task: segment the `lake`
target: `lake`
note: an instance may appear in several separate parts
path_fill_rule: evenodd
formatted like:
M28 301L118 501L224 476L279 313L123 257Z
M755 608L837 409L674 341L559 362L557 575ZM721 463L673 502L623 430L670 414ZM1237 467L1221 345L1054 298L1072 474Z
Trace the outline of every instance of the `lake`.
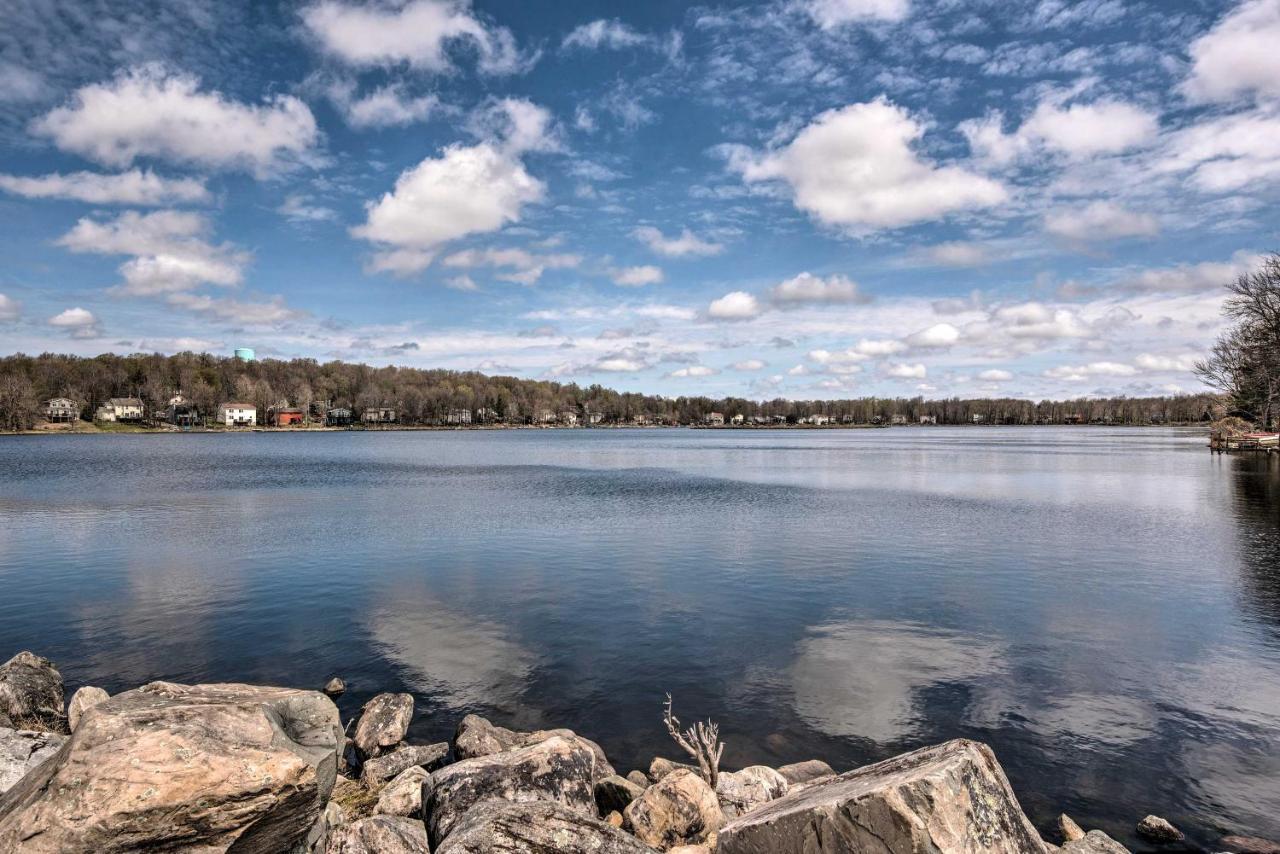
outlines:
M822 757L841 770L957 735L992 743L1027 811L1047 835L1060 811L1133 845L1132 825L1153 811L1206 844L1224 831L1280 838L1280 458L1210 455L1203 432L1177 429L918 427L874 430L587 430L0 437L0 661L25 647L56 661L71 690L85 683L120 692L150 680L259 682L318 688L333 674L345 677L344 720L378 691L412 691L418 706L411 738L442 741L467 711L519 728L568 726L599 741L621 773L658 755L681 758L660 724L665 692L686 723L709 716L722 724L726 769Z

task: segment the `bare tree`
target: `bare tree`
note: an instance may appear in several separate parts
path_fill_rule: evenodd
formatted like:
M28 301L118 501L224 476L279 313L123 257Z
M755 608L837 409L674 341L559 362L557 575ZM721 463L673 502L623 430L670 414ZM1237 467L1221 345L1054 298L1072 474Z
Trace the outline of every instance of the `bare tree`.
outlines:
M694 726L682 732L680 720L673 715L671 694L667 693L663 718L666 729L675 742L696 760L701 775L714 791L718 780L718 767L725 745L719 741L718 725L710 721L695 723Z
M1226 287L1230 293L1223 306L1223 313L1235 322L1234 326L1219 338L1208 357L1196 365L1196 374L1209 385L1229 393L1235 410L1247 413L1264 426L1270 425L1280 407L1280 253L1273 253L1264 260L1260 269L1240 276Z

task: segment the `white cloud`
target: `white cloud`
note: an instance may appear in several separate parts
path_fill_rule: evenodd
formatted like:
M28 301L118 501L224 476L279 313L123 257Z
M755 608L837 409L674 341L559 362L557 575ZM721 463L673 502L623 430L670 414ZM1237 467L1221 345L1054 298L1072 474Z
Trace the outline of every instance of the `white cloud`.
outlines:
M91 311L78 307L66 309L48 320L49 325L65 330L74 338L100 338L101 332L98 319Z
M862 292L856 282L841 274L835 274L825 277L817 277L805 271L796 276L784 281L773 288L769 292L771 300L779 305L824 304L864 304L870 302L871 298Z
M527 172L519 155L547 145L546 129L550 121L549 113L527 102L509 100L496 105L506 116L505 136L469 146L450 145L437 157L428 158L399 176L393 191L367 206L367 222L350 230L353 235L379 245L371 266L371 270L407 274L426 269L442 245L469 234L488 232L519 220L523 207L543 200L546 186Z
M949 323L939 323L911 335L906 340L910 346L920 348L947 348L957 343L961 337L961 331Z
M746 320L751 319L759 315L761 309L758 301L755 296L743 291L735 291L727 294L711 302L707 311L709 317L719 320Z
M18 103L36 101L46 94L48 87L42 75L34 71L0 59L0 103Z
M165 300L170 304L198 314L233 323L254 326L273 326L289 321L305 318L308 313L288 307L283 297L275 296L263 302L242 301L230 298L217 298L202 294L181 292L168 295Z
M821 114L784 147L761 154L731 148L729 164L749 183L782 180L792 189L795 205L825 224L840 227L857 234L940 219L952 213L993 207L1008 198L1000 183L959 166L939 166L918 155L912 147L924 135L924 125L901 108L881 98L871 102L855 104Z
M733 363L732 368L737 371L749 372L761 370L768 366L764 361L757 359L749 359Z
M955 241L938 244L925 248L918 254L934 265L945 267L965 268L982 266L990 262L991 258L988 247L978 243Z
M202 180L191 178L164 178L148 170L134 169L120 174L103 174L84 171L64 174L56 173L36 177L0 175L0 189L28 198L50 198L75 200L97 205L114 204L153 206L176 203L209 201L210 196Z
M1159 133L1158 115L1124 102L1106 99L1087 104L1076 103L1064 106L1058 94L1041 101L1033 112L1013 134L1003 132L1004 116L997 111L978 119L967 120L958 126L976 156L990 163L1004 165L1031 154L1041 148L1075 159L1084 159L1098 155L1119 153L1144 146L1154 141Z
M1064 308L1054 308L1032 301L1024 303L1000 307L991 313L991 322L1005 335L1014 339L1037 340L1050 340L1094 337L1096 331L1074 311Z
M853 350L862 356L873 357L892 355L906 349L907 345L900 341L892 339L873 340L869 339L862 339L854 346Z
M980 380L991 382L1004 382L1012 380L1014 375L1010 371L999 369L989 369L981 372L977 375Z
M317 222L337 219L337 212L330 208L310 203L307 197L301 194L290 194L277 209L277 212L289 220L296 223Z
M471 47L478 53L478 67L482 72L499 74L516 72L526 64L519 54L510 31L504 28L488 26L474 15L467 0L410 0L401 4L384 6L347 4L338 0L322 0L303 9L301 15L304 24L325 52L355 67L390 67L402 64L424 71L445 72L453 67L449 54L450 45L462 43Z
M1121 277L1115 285L1122 290L1152 293L1190 293L1219 291L1229 282L1259 265L1263 259L1261 255L1242 250L1225 262L1206 262L1178 265L1173 267L1145 269L1135 274Z
M861 372L862 368L859 363L867 360L868 356L852 348L834 352L823 349L813 350L808 353L808 357L815 362L823 366L828 372L838 374L849 374Z
M439 98L433 94L415 96L410 94L403 83L395 82L380 87L362 96L356 97L354 80L337 81L328 87L328 94L341 111L347 124L356 129L392 127L401 127L427 120L440 105Z
M1156 372L1188 372L1192 371L1199 357L1194 354L1162 355L1147 353L1140 353L1134 358L1134 363L1140 370Z
M1130 211L1110 201L1095 201L1082 208L1057 210L1049 212L1045 218L1045 230L1050 234L1070 241L1082 243L1137 237L1152 237L1160 232L1159 222L1153 215Z
M710 367L703 365L693 365L675 370L667 374L668 377L675 378L692 378L712 376L718 373L718 371Z
M520 249L491 249L467 249L452 254L442 261L445 266L459 268L488 267L510 271L496 275L498 279L527 285L536 283L547 269L570 269L579 266L582 260L579 255L565 253L540 255Z
M1047 369L1043 375L1049 378L1075 382L1101 376L1106 377L1125 377L1132 376L1138 373L1137 369L1128 364L1106 361L1101 361L1082 365L1065 365Z
M702 239L686 228L676 237L668 238L657 228L650 226L643 226L635 229L632 233L635 238L643 243L656 253L668 257L707 256L719 254L724 250L724 245Z
M658 320L690 321L696 318L697 312L693 309L681 306L657 304L651 304L637 307L633 313L638 316Z
M1234 192L1254 185L1280 180L1280 108L1266 107L1226 116L1212 117L1171 134L1156 167L1158 172L1190 172L1192 182L1201 190L1212 193Z
M806 0L805 7L813 19L824 29L832 29L846 24L879 21L895 22L904 19L909 11L909 0Z
M18 301L4 294L0 293L0 322L12 322L18 320L21 316L22 305Z
M911 364L901 363L890 363L885 370L886 375L890 377L904 379L924 379L927 375L927 369L925 365L920 363Z
M465 292L478 291L478 286L469 275L464 274L459 276L451 277L445 281L445 286L451 289Z
M1280 52L1276 48L1280 41L1280 4L1273 0L1246 0L1228 14L1208 33L1193 42L1190 48L1193 67L1182 88L1190 99L1197 102L1215 102L1228 101L1242 94L1249 93L1272 98L1280 97Z
M658 267L650 265L644 265L617 269L612 271L611 276L615 284L626 287L638 287L653 284L661 283L664 279L663 271Z
M201 92L199 79L152 64L121 72L109 82L86 85L75 92L69 104L57 108L32 123L32 132L51 138L58 147L112 167L126 167L139 157L157 157L181 163L221 169L244 169L262 176L279 170L288 164L305 158L320 137L315 120L307 106L295 96L275 95L258 106L231 101L218 92Z
M651 42L649 37L635 30L625 23L617 19L599 19L580 25L574 29L563 39L561 47L565 49L576 48L590 50L605 48L616 50L645 45Z

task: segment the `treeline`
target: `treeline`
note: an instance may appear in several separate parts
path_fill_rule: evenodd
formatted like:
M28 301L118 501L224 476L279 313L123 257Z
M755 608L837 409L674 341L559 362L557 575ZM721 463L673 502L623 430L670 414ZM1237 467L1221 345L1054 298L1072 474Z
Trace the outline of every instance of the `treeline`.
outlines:
M66 397L80 405L81 418L90 419L98 406L113 397L140 397L149 413L162 408L179 391L209 418L224 401L242 401L258 406L260 418L272 407L291 406L301 408L347 407L359 412L367 407L394 406L401 423L416 425L444 424L458 409L476 413L476 420L515 424L538 423L571 413L584 422L695 424L714 411L731 420L733 416L795 423L817 413L842 424L917 423L925 416L943 424L983 422L992 424L1083 423L1145 424L1202 422L1221 415L1219 398L1209 394L1168 397L1095 399L1034 402L1012 398L984 399L865 398L834 400L787 400L753 401L741 398L667 397L618 392L598 385L587 386L443 370L368 366L337 361L322 363L309 359L244 361L189 352L168 356L158 354L104 355L91 358L54 354L0 357L0 429L29 429L39 418L45 400Z

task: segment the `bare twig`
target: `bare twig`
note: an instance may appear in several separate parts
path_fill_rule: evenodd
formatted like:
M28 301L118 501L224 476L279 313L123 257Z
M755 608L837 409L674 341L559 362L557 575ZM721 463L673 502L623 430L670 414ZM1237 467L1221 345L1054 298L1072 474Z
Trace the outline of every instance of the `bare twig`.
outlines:
M682 732L679 719L674 716L672 709L672 697L668 692L664 706L664 724L669 734L678 745L696 760L701 776L715 790L718 779L718 767L725 745L719 741L718 725L709 720L697 723L692 727Z

